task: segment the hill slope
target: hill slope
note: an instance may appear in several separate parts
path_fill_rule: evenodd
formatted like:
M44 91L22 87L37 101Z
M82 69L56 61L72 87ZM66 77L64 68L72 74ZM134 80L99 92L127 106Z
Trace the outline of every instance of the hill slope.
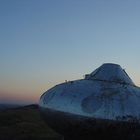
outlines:
M48 127L46 123L41 119L37 105L29 105L31 106L27 106L14 109L9 109L2 111L0 111L0 140L38 140L61 140L62 138L61 136Z

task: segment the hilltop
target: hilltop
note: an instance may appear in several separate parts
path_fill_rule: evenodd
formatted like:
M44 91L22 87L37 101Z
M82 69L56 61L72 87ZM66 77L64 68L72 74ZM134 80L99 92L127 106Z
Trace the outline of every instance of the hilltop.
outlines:
M11 104L0 104L0 110L3 110L13 108L17 108L22 106L23 105Z
M0 140L39 140L61 140L62 138L60 135L55 132L50 128L47 125L42 119L40 116L38 108L38 105L27 105L29 106L20 107L9 109L1 110L0 113Z

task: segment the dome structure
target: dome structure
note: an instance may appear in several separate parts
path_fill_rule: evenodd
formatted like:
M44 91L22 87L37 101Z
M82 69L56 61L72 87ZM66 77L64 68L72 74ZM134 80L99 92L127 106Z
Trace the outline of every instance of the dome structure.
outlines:
M103 136L107 136L114 139L114 135L118 135L116 133L124 134L124 130L127 134L132 126L132 121L134 125L139 125L140 115L140 88L136 86L127 74L121 67L121 66L117 64L105 63L90 74L86 75L84 79L66 82L55 86L47 91L41 96L39 104L41 113L44 118L50 126L60 133L67 137L74 136L79 136L92 138L90 137L98 137Z

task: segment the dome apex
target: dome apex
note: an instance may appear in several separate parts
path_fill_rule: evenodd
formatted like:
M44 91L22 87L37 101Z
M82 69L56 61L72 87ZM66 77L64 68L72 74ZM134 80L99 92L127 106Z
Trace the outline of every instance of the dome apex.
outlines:
M102 65L86 77L85 79L92 80L98 80L110 82L114 82L124 84L134 85L134 83L133 82L125 71L126 70L122 69L120 65L111 63L105 63Z

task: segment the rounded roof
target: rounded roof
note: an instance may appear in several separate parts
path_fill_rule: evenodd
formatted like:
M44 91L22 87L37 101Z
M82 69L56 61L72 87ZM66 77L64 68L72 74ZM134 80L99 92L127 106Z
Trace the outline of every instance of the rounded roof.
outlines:
M135 85L128 75L125 71L126 70L122 69L120 65L111 63L105 63L102 65L90 74L85 79L93 80L97 80L110 82L114 82L124 84Z
M131 118L127 118L128 115L133 116L139 119L140 117L140 103L139 105L140 99L139 95L140 93L140 88L136 87L125 71L121 68L121 66L117 64L105 63L90 74L86 75L85 79L78 80L66 82L58 85L50 89L41 96L40 100L39 105L45 113L46 109L49 109L55 111L67 113L100 119L118 120L116 119L119 117L127 116L125 118L129 120Z

